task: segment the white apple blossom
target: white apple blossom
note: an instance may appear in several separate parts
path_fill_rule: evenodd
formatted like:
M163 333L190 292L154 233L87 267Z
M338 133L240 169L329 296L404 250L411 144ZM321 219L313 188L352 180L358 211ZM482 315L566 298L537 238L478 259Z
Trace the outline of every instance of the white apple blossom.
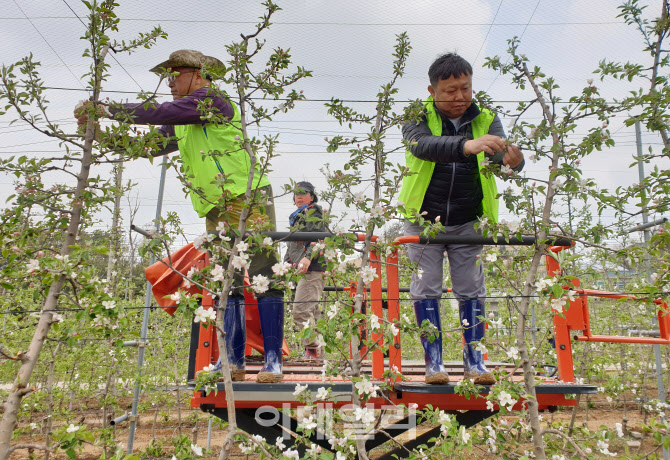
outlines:
M195 275L200 271L194 266L192 266L189 270L186 275L187 278L192 279L196 276ZM191 287L191 282L185 279L182 281L187 289Z
M269 288L270 283L267 277L263 275L255 275L251 286L252 290L256 293L262 293L266 292Z
M520 358L520 356L519 351L517 347L511 346L506 352L507 356L511 359L516 360Z
M535 283L536 290L539 292L543 291L547 288L553 286L554 282L553 278L544 278Z
M316 394L316 399L319 400L323 400L325 401L328 397L328 391L324 388L326 387L319 387Z
M382 217L384 214L384 209L382 206L378 205L377 205L372 208L371 213L372 217Z
M501 173L507 174L509 175L513 174L514 171L513 170L510 166L506 165L502 165L500 169Z
M78 426L73 425L75 424L70 424L68 428L66 429L67 433L73 433L77 431L82 427Z
M623 437L624 435L623 428L621 423L616 423L615 426L617 432L617 436L619 437Z
M286 451L282 452L282 455L287 458L292 459L298 460L300 458L299 453L297 450L293 449L287 449Z
M476 345L475 349L483 354L486 354L488 351L485 345L481 342L480 342Z
M232 264L234 268L240 270L244 268L244 269L248 269L249 265L250 267L250 262L248 254L244 253L239 254L241 255L235 256L234 256L232 260Z
M551 309L558 313L563 313L563 307L564 307L566 303L565 299L561 298L555 298L551 299Z
M368 284L378 277L376 269L368 265L368 266L363 268L360 272L360 274L361 278L364 283L364 284Z
M603 440L599 440L597 443L597 447L602 454L610 456L617 456L617 454L609 451L609 444Z
M503 224L508 228L511 233L516 233L520 230L521 222L517 221L509 221L503 220L502 219L501 224Z
M370 381L364 378L360 381L355 383L355 387L357 391L357 393L361 396L363 396L367 394L374 394L375 392L375 388Z
M467 433L465 426L461 426L460 432L460 436L463 444L467 444L470 440L471 436L469 433Z
M393 336L397 336L399 332L399 330L394 323L390 325L390 329L391 331Z
M300 424L305 430L311 430L316 428L317 424L313 419L312 415L308 416L310 417L304 418Z
M178 291L173 294L169 296L171 300L175 301L178 305L181 301L182 297L180 291Z
M212 278L212 281L223 281L224 279L225 270L222 266L217 264L211 271L210 274Z
M205 366L202 370L202 371L207 372L211 372L215 371L217 367L216 364L211 364L207 366Z
M565 180L559 177L556 177L553 181L553 185L555 190L560 190L565 184Z
M40 267L39 260L35 259L30 259L28 263L26 265L26 269L30 275L36 271L40 270Z
M440 410L438 414L438 422L443 425L451 424L451 416L443 411L444 410Z
M467 319L463 319L462 322L463 327L467 327L470 326L469 321L468 323Z
M343 332L341 331L337 331L336 334L336 338L339 340L343 338Z
M360 420L365 425L369 425L373 423L375 419L374 411L369 409L366 407L355 407L354 412L355 420Z
M424 271L423 269L419 268L418 267L416 275L420 279L422 279Z
M196 444L191 444L191 449L196 456L202 456L203 454L202 447L201 447Z
M497 261L497 255L494 253L488 253L485 258L487 262L491 262L492 263Z
M105 309L114 309L116 305L116 301L112 300L108 301L103 301L102 304Z
M308 385L306 384L304 385L296 384L295 391L294 389L293 395L296 396L300 395L300 394L308 388Z
M322 451L321 447L313 443L312 443L309 449L306 450L306 452L309 456L313 457L321 453Z
M318 253L322 251L326 246L324 242L322 241L318 241L320 242L317 242L312 245L312 249L313 253Z
M276 438L275 446L281 450L282 450L286 447L284 443L283 444L283 439L281 436Z
M486 406L488 410L493 411L495 410L495 406L492 401L488 400L487 399Z
M196 323L200 322L205 323L209 321L216 321L216 311L213 309L205 309L201 306L194 311L194 322Z
M268 237L265 237L262 242L262 245L266 247L269 247L273 245L273 241L272 238Z
M499 396L499 400L500 406L506 406L507 410L511 411L514 405L515 403L516 405L517 400L511 397L511 394L510 394L504 390L500 392Z
M373 314L370 317L370 326L373 331L380 329L381 325L380 326L379 318L377 315Z
M275 264L271 267L273 272L276 276L280 276L285 275L290 271L291 265L290 263L282 261Z
M481 162L480 160L480 165L483 167L488 166L492 163L491 162L488 158L484 158Z
M235 246L238 251L238 252L242 253L248 250L249 248L249 244L243 241L241 241Z
M326 316L327 316L329 320L331 320L337 315L339 307L339 303L335 302L329 306L327 313L326 311Z

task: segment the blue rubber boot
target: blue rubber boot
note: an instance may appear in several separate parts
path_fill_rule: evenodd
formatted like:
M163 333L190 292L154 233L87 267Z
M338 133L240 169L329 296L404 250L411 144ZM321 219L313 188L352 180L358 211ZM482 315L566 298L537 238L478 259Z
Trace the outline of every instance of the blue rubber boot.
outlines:
M429 334L421 334L421 342L423 346L426 367L425 382L429 384L445 384L449 382L449 376L444 368L442 354L442 332L439 307L439 299L424 299L414 302L414 308L417 321L420 326L426 319L439 330L431 344L429 338Z
M483 339L485 334L485 322L477 318L478 316L485 317L485 311L484 302L477 299L472 299L459 302L459 309L461 324L464 328L463 336L465 344L463 350L464 378L473 379L475 384L490 385L495 384L495 379L485 366L482 352L475 349L477 343ZM464 320L467 321L468 326L463 326Z
M282 348L284 336L284 302L283 297L266 297L258 299L258 308L261 326L261 330L264 342L265 358L265 363L257 377L257 382L262 383L274 383L282 381L283 377L282 372Z
M244 300L240 298L230 298L229 296L224 316L224 326L225 338L229 362L231 370L231 376L233 381L243 381L245 378L245 358L246 336L245 307Z

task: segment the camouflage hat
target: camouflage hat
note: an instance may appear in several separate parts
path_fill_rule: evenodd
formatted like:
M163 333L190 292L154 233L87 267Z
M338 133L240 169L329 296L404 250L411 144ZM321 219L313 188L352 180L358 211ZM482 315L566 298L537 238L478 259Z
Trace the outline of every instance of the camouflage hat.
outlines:
M204 66L210 67L223 67L223 63L215 57L207 56L200 52L195 50L179 50L170 54L169 59L153 67L150 71L161 75L164 71L164 69L180 67L187 67L200 69Z

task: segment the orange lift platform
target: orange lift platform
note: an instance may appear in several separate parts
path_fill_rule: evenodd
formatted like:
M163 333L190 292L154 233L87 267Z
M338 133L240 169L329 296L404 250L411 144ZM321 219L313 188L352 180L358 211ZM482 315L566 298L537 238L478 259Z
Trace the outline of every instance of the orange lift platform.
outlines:
M317 404L317 410L351 408L352 383L341 377L323 379L319 361L285 361L283 369L284 379L278 383L259 383L254 380L262 365L262 357L251 356L251 347L262 353L262 342L255 299L248 292L245 297L247 318L247 345L246 382L233 382L236 417L239 428L251 434L260 435L269 441L284 436L286 446L293 446L294 438L285 434L297 432L298 420L286 409L298 409L304 405L295 399L294 392L297 384L305 385L314 395L321 386L331 390L337 397L334 402ZM442 385L429 385L424 382L424 362L402 360L402 336L398 333L392 343L383 344L381 334L372 333L372 339L380 345L368 355L372 358L363 362L363 373L374 382L392 384L382 397L369 399L368 407L393 412L394 404L423 409L428 405L454 415L458 423L469 428L497 413L497 406L492 410L488 409L484 398L461 396L455 390L456 382L463 379L463 365L459 362L444 363L453 382ZM571 331L581 331L574 340L625 343L670 344L670 319L666 302L657 301L660 337L636 337L600 336L591 334L588 305L588 297L635 298L624 294L581 289L579 280L575 278L572 283L579 296L566 307L563 315L555 314L553 322L557 360L557 375L539 377L536 392L539 409L554 411L558 406L576 406L575 394L597 394L597 386L575 383ZM378 277L370 283L366 301L366 310L390 321L400 318L400 292L408 290L399 286L398 259L397 250L386 257L386 284L384 288L379 255L373 250L370 255L370 263L377 271ZM195 372L218 360L217 337L213 328L194 323L192 327L188 372L188 380L192 383ZM507 242L502 236L495 239L469 236L442 236L435 238L408 236L398 238L394 244L419 243L502 245L534 245L535 237L510 238ZM191 405L225 420L228 416L224 384L219 382L216 393L194 392ZM439 426L408 441L379 458L406 458L407 452L439 435ZM268 235L275 240L320 241L333 235L327 233L306 233L272 232ZM411 416L399 417L383 429L394 438L416 427L416 418ZM562 238L552 240L549 250L556 253L572 246L572 241ZM317 429L310 442L329 450L328 436ZM372 449L389 440L387 435L378 434L366 440L366 449ZM406 378L386 383L383 374L394 366ZM560 266L554 257L546 257L548 275L553 276L561 272ZM510 372L516 368L513 364L486 362L489 367L505 368ZM205 296L203 306L214 306L211 297ZM206 254L193 263L208 263ZM487 394L491 387L481 386L481 395ZM520 410L524 403L523 399L514 406L514 410ZM523 381L519 373L511 378ZM302 455L303 446L296 446ZM347 287L334 290L351 290Z

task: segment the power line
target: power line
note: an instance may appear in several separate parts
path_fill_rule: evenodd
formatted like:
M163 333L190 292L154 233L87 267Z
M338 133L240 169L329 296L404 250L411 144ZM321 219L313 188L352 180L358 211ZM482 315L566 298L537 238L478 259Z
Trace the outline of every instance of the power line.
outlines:
M309 22L273 21L271 25L307 25L326 26L330 25L339 26L404 26L411 27L415 26L424 27L467 26L496 26L500 27L519 26L533 27L577 25L585 25L589 26L598 25L627 25L622 21L586 21L538 23L516 23L512 22L504 23L479 23L473 22L469 23L463 22L423 23L374 23L370 22L362 23L334 22ZM186 23L225 24L256 25L259 21L239 21L204 19L190 19L150 18L118 18L122 21L147 22ZM69 16L36 16L31 18L11 17L0 17L0 20L24 20L28 19L43 20L77 19Z
M477 60L486 43L486 42L491 31L504 0L501 0L499 4L493 19L486 34L478 52L472 64L473 69L474 68Z
M519 37L519 42L524 35L541 1L542 0L538 0L532 13L528 21L525 25L523 30L520 36ZM496 75L496 76L488 88L486 92L489 93L489 92L501 74L499 71ZM509 56L505 64L506 65L508 64L511 58L511 56Z
M372 103L376 104L380 101L376 99L354 99L338 98L337 101L344 103ZM488 102L495 103L512 103L516 104L521 103L530 103L536 100L516 100L512 99L508 100L497 100L493 99ZM333 99L306 98L294 101L296 103L305 102L330 103ZM269 99L261 97L251 97L250 100L259 101L264 101L272 103L282 101L287 101L287 98ZM102 89L100 93L133 94L137 94L137 91L121 90L106 90ZM44 89L67 91L89 91L86 89L72 88L64 87L44 87ZM571 101L552 101L553 104L577 104ZM164 93L156 92L155 96L172 96L172 93ZM604 104L610 105L619 104L619 101L603 101ZM411 103L415 100L398 100L397 103ZM644 102L639 103L644 105ZM336 120L331 121L336 123Z
M25 13L16 0L13 0L17 7L30 23L35 30L42 39L58 58L63 64L79 84L83 87L82 83L76 75L72 71L61 57L46 39L32 21Z
M139 84L125 68L116 58L113 53L111 55L112 59L118 64L131 79L140 89L142 92L144 91L140 84ZM87 30L89 28L88 27L75 11L69 5L66 0L62 0L65 4L76 17L84 26Z

